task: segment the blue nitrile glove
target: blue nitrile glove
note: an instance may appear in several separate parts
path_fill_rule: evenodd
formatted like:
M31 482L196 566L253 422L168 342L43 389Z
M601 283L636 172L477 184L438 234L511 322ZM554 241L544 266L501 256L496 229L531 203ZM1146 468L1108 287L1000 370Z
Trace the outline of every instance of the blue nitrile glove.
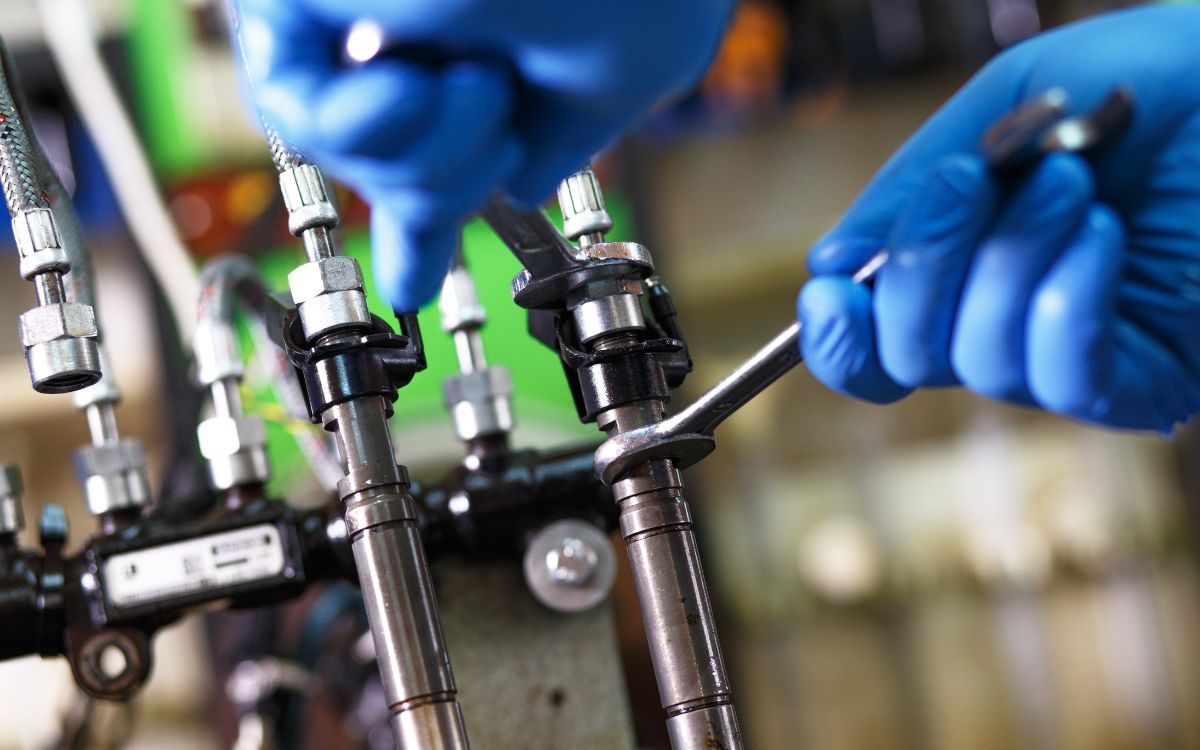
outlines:
M396 309L414 309L432 298L440 286L457 241L459 222L499 187L525 203L537 203L553 191L555 184L642 116L663 96L695 82L715 52L735 0L606 0L602 2L531 2L527 0L236 0L236 8L254 94L261 111L280 133L316 162L360 192L373 207L374 268L381 289ZM352 22L374 20L397 46L358 68L342 63L343 41Z
M1072 25L1027 41L1000 55L921 128L875 178L846 215L812 250L808 263L815 277L802 291L797 309L804 325L802 347L811 371L830 387L880 404L900 398L916 387L961 385L984 395L1114 427L1168 431L1200 410L1200 37L1200 5L1134 8ZM1066 88L1077 112L1091 109L1120 82L1134 89L1135 113L1130 130L1086 160L1062 154L1049 156L1014 188L998 185L979 156L978 140L991 123L1012 108L1053 87ZM847 276L884 246L892 253L872 290L852 284Z

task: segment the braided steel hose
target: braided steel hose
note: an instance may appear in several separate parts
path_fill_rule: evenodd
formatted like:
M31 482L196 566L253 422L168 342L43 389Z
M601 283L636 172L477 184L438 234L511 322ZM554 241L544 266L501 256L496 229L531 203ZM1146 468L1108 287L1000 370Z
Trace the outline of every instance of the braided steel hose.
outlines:
M26 126L15 82L15 72L5 46L0 41L0 179L20 259L20 274L34 284L38 305L19 317L21 339L34 390L45 393L77 392L98 382L103 374L88 262L71 204L39 146ZM94 390L84 405L95 403L97 399L111 401L110 392L115 399L115 388ZM77 266L78 273L71 278L74 293L68 298L62 277Z
M8 212L14 218L23 211L35 208L50 208L49 196L39 176L38 162L17 106L10 81L10 71L6 63L0 71L0 176ZM7 63L8 56L6 49L2 56Z
M261 122L273 161L279 173L311 163L306 157L285 141L275 128L263 119Z

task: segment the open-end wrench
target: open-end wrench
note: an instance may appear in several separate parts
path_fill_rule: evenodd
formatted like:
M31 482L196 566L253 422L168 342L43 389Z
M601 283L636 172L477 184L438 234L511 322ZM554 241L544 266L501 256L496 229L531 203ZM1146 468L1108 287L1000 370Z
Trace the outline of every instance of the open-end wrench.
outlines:
M687 468L707 456L715 447L714 431L719 424L803 360L799 345L801 323L794 322L686 408L663 421L610 437L595 452L594 467L600 480L610 485L633 467L658 458L672 458L677 468ZM1097 108L1079 116L1065 117L1069 99L1062 89L1053 89L1020 106L993 124L980 142L983 155L993 173L1003 179L1019 173L1052 151L1084 153L1118 137L1132 119L1133 99L1127 88L1117 87ZM857 283L869 283L888 260L887 249L878 252L851 277Z

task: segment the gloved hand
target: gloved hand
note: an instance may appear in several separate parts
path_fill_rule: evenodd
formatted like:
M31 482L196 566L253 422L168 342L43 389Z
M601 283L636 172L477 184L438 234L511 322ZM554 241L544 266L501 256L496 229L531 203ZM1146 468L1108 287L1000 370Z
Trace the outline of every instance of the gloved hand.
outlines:
M372 206L373 265L380 288L396 309L410 310L430 300L439 288L457 243L459 222L500 186L527 204L541 201L566 176L649 110L662 97L697 80L716 51L734 0L610 0L594 3L511 0L235 0L253 90L260 110L282 135L315 162L359 191ZM345 36L353 21L373 19L399 47L355 69L341 62Z
M900 398L916 387L960 385L987 396L1114 427L1168 431L1200 410L1200 88L1194 77L1200 66L1200 6L1140 7L1072 25L1021 43L995 59L913 136L880 172L837 225L813 248L808 261L814 277L801 292L802 348L810 369L828 386L880 404ZM1011 108L1051 88L1066 88L1077 111L1091 109L1119 82L1133 87L1136 111L1129 131L1085 161L1077 156L1051 155L1013 188L997 185L979 156L978 141L988 126ZM891 256L871 289L852 284L847 276L884 246Z

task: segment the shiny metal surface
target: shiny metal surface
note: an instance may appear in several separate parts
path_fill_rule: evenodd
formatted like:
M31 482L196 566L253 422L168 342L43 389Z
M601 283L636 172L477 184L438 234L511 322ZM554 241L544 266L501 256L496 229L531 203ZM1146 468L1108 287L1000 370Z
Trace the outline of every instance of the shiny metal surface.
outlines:
M558 191L558 201L563 214L563 234L583 244L591 244L596 241L601 241L604 234L612 228L613 222L605 207L602 192L595 174L589 167L575 173L561 182Z
M407 493L406 474L397 469L386 421L386 404L381 397L359 398L329 408L324 416L326 428L334 429L347 476L342 487L348 526L352 529L351 544L388 704L393 714L392 725L398 746L404 750L468 747L429 569L415 519L415 509Z
M572 309L572 315L574 319L580 342L586 344L609 334L638 330L646 326L638 296L630 293L619 293L585 301Z
M619 520L637 593L661 700L666 711L673 750L709 750L714 747L730 749L742 747L729 684L693 531L690 510L683 496L681 476L669 460L659 459L637 464L612 488L620 509ZM635 430L656 419L662 408L645 402L613 409L605 416L612 434ZM725 744L707 744L710 737ZM678 718L702 711L697 717Z
M742 746L742 737L733 708L730 704L722 704L676 714L668 719L667 726L672 748L701 748L705 750L728 750Z
M672 458L678 468L685 468L695 463L711 452L715 445L713 433L717 426L768 386L803 360L799 346L800 323L794 322L689 406L668 419L614 435L597 449L594 465L598 477L607 484L612 484L633 467L655 458Z
M582 612L598 605L609 595L616 573L615 556L606 536L593 525L580 520L568 519L549 524L536 532L526 548L522 566L527 586L536 599L545 606L559 612Z
M399 750L424 750L428 748L444 748L451 750L468 747L463 730L463 719L458 702L436 701L434 702L416 704L393 715L390 721L395 741Z

